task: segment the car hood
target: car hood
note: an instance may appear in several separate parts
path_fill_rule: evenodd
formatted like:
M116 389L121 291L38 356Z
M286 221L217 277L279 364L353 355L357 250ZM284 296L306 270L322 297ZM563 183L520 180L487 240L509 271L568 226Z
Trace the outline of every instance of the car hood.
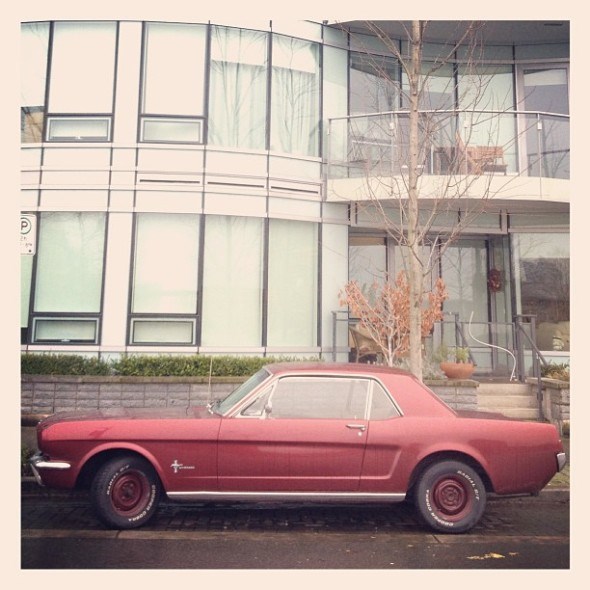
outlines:
M42 420L39 424L40 427L44 428L56 423L78 421L76 422L92 421L115 420L141 420L197 418L210 416L206 406L192 406L187 408L125 408L121 407L104 409L72 411L58 412Z

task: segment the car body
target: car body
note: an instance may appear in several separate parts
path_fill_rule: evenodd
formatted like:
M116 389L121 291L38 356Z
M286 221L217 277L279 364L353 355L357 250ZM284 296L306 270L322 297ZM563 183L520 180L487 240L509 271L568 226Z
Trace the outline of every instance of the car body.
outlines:
M454 411L410 373L377 365L317 362L268 364L222 400L203 406L173 409L123 408L54 414L37 424L38 451L30 462L40 485L65 489L89 484L90 496L99 518L110 527L129 528L142 525L153 516L162 493L172 500L200 501L397 502L412 498L422 518L435 530L460 533L471 529L483 515L487 495L537 494L565 464L565 453L556 428L552 424L516 421L497 414Z

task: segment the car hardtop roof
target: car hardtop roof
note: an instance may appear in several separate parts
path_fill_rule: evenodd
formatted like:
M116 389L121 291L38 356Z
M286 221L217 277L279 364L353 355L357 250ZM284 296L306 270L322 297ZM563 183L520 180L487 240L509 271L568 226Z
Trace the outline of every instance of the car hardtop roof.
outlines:
M327 362L293 361L295 362L281 362L268 364L263 367L273 374L299 372L306 372L338 374L354 373L355 374L393 374L407 376L413 376L408 371L383 365L371 365L363 363Z

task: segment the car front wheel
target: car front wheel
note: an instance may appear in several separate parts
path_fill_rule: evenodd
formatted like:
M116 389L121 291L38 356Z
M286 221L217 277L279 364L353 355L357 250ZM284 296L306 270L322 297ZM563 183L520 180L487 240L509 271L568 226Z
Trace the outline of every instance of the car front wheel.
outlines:
M91 498L93 506L100 520L109 527L123 529L135 528L146 524L155 514L159 500L161 487L159 479L152 467L147 461L140 457L130 455L110 460L99 469L94 478L91 488Z
M470 467L461 462L455 461L442 461L432 465L425 470L418 481L415 498L416 506L421 516L428 525L436 531L452 533L463 533L474 527L479 521L484 513L486 502L486 493L484 484L478 474Z

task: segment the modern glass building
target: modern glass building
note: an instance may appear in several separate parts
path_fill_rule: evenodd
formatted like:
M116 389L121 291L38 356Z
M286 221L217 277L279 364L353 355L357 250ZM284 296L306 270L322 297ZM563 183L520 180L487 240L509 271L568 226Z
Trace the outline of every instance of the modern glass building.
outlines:
M339 292L350 278L365 283L401 269L399 246L372 212L377 204L395 221L395 200L385 193L370 201L366 189L368 178L403 178L403 154L407 149L406 76L395 53L409 51L400 23L380 23L389 34L386 44L359 23L261 21L255 29L205 22L67 21L22 23L21 149L22 153L22 350L111 356L139 353L282 355L348 359L348 317L339 302ZM445 305L453 335L458 325L476 353L480 370L492 372L506 364L485 343L515 348L515 324L535 318L537 346L553 359L569 357L569 26L567 22L488 21L480 29L477 63L464 47L445 54L465 23L436 21L427 28L423 60L431 65L445 57L424 90L423 111L446 120L428 137L420 167L425 215L441 181L459 173L474 180L462 199L451 200L434 225L437 232L465 214L465 203L486 199L484 211L470 221L436 266L450 293ZM452 155L461 146L481 149L471 152L473 167L452 171ZM483 145L494 146L493 159L476 160Z

